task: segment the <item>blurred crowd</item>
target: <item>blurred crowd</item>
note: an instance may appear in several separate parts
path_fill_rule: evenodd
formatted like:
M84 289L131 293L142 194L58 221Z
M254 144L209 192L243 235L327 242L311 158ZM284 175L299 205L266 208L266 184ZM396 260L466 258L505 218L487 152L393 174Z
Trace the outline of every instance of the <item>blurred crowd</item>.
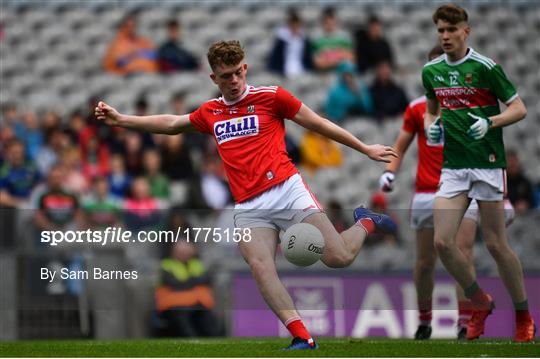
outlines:
M190 133L173 136L152 135L119 128L111 128L97 122L92 115L98 96L88 100L88 106L63 117L53 111L36 113L19 108L16 103L7 103L2 109L0 127L0 205L9 208L35 208L39 209L35 224L40 229L61 228L74 221L100 226L108 226L122 220L134 228L163 219L147 214L165 208L218 209L231 207L232 201L223 167L214 142L210 137ZM341 26L334 7L322 9L319 28L311 34L305 31L300 13L291 8L287 11L285 24L276 30L274 43L267 57L267 68L287 78L296 78L308 72L334 74L335 80L320 111L325 116L339 124L357 114L365 121L382 121L400 116L408 104L408 95L393 78L395 65L392 47L385 37L383 24L375 14L369 16L367 22L355 28L346 30ZM181 24L175 18L166 21L167 40L158 45L137 33L137 19L145 13L128 13L120 23L117 34L103 55L103 68L113 76L128 76L144 72L165 74L178 71L202 71L199 54L192 54L183 45ZM291 158L305 173L313 175L320 169L330 167L339 168L343 162L342 152L334 142L308 130L298 142L287 136L287 145ZM509 198L519 212L538 206L540 193L540 184L533 185L523 173L517 153L510 150L508 169ZM185 106L186 93L171 93L169 112L183 114L194 110ZM147 115L149 106L147 97L142 95L134 100L135 115ZM374 194L373 201L386 201L382 194ZM134 215L120 219L118 213L130 213ZM330 201L329 205L339 207L338 201ZM365 78L372 78L371 83L366 83Z

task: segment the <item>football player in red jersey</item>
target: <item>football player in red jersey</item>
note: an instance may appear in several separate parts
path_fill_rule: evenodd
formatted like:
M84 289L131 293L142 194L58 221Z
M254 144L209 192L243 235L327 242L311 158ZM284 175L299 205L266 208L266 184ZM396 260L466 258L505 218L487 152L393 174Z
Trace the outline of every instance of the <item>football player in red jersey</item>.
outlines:
M397 155L392 147L377 144L366 145L350 133L328 120L320 116L284 89L278 86L254 87L247 84L246 77L248 69L243 48L239 42L233 40L214 43L209 49L207 56L212 72L209 77L218 87L223 96L208 101L190 114L176 115L133 116L122 114L106 103L100 102L95 110L96 118L110 125L163 134L175 134L188 131L199 131L213 136L224 164L235 201L235 227L251 229L251 241L240 241L239 248L252 273L260 291L266 302L291 333L294 342L287 349L312 349L318 347L302 322L290 296L278 277L274 260L280 231L300 222L312 224L320 230L325 240L325 246L322 260L327 266L335 268L348 266L356 257L367 234L375 230L395 230L395 225L389 217L376 214L363 207L357 208L354 212L355 225L340 234L336 231L316 199L300 176L287 154L284 140L285 130L284 119L289 119L306 128L355 149L375 161L388 162Z

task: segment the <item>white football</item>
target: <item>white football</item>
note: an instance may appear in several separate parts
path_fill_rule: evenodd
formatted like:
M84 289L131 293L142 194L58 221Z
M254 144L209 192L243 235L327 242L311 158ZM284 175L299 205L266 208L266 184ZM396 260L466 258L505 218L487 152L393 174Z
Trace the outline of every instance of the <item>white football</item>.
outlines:
M282 251L286 259L294 265L305 267L313 264L320 259L324 251L324 239L321 232L313 225L305 223L297 223L288 228L282 237L281 246Z

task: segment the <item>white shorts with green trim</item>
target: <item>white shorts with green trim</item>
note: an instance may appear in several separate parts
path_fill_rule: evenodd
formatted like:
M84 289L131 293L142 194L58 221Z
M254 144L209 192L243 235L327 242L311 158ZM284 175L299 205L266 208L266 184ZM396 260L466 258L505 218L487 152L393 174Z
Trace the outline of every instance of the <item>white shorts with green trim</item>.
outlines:
M502 201L506 190L506 175L505 170L501 168L496 169L442 169L438 190L435 197L451 198L462 193L467 193L469 198L484 201Z

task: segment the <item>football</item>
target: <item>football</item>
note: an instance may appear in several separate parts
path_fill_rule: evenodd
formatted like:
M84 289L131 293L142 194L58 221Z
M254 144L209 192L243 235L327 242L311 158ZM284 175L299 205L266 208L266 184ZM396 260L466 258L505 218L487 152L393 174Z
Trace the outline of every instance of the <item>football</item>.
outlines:
M318 261L321 257L324 251L324 239L321 232L313 225L305 223L297 223L288 228L282 237L281 246L282 251L286 259L293 264L299 266L303 267L311 265Z

